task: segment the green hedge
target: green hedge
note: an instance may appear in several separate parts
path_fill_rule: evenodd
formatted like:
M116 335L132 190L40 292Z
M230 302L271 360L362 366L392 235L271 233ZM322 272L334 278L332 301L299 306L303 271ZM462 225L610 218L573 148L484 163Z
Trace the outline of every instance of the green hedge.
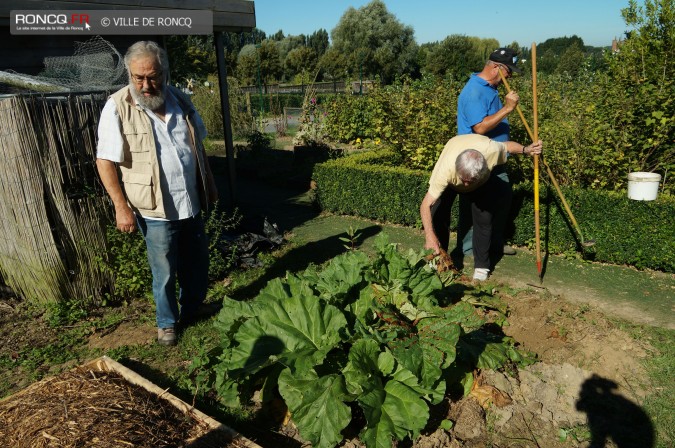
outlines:
M425 173L401 167L391 166L395 156L389 152L365 152L352 156L333 160L314 166L313 179L317 182L318 190L317 199L321 208L335 213L359 216L375 220L407 225L415 225L420 222L419 211L419 202L427 190Z
M666 271L675 273L675 228L671 221L675 213L675 198L663 194L655 201L636 201L628 199L625 194L593 190L575 190L563 188L563 193L586 239L596 239L596 245L583 251L586 257L598 261ZM397 166L397 157L393 152L385 151L365 152L315 165L312 178L317 182L317 201L323 210L408 226L420 226L419 205L427 190L430 172L408 169ZM567 253L583 249L555 190L542 177L540 187L540 233L542 248L551 253ZM515 186L507 237L511 243L521 246L532 246L534 242L534 214L532 184L524 183ZM455 204L453 211L453 226L456 221L457 209Z

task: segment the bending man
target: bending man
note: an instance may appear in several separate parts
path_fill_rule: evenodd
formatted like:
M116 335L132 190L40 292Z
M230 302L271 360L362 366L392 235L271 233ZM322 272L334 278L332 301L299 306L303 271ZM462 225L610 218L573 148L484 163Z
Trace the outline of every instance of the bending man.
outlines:
M433 170L429 183L429 189L420 205L420 212L425 234L425 248L438 253L441 248L447 251L450 237L450 215L453 202L458 194L464 195L470 202L474 228L472 240L474 253L474 280L486 280L491 269L489 255L494 212L502 205L499 200L495 200L495 192L499 187L497 178L490 174L495 168L506 163L507 154L540 154L542 150L542 141L527 146L513 141L498 142L481 135L469 134L454 137L447 142Z

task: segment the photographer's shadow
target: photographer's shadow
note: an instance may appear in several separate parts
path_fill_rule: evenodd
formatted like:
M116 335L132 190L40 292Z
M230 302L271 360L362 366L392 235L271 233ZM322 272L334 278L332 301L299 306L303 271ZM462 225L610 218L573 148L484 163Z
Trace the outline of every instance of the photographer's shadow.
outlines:
M576 404L577 409L587 414L588 425L591 432L592 438L589 448L604 448L607 442L611 439L618 448L649 448L654 446L655 438L653 423L641 407L622 396L614 392L619 386L614 382L598 375L594 375L584 382L581 388L579 399Z

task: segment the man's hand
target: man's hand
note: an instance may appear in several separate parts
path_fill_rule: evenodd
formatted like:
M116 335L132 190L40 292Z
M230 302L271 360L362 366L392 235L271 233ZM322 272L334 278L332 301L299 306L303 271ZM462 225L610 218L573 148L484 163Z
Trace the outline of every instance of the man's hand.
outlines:
M531 144L524 147L523 151L525 154L532 155L537 155L542 153L542 151L543 147L541 139L536 142Z
M441 249L440 243L438 239L434 237L432 238L426 238L425 240L425 244L424 248L427 250L432 250L434 255L438 255L440 253Z
M136 231L136 221L135 216L133 212L129 206L126 203L122 205L124 206L116 207L116 225L118 230L125 233L132 233Z
M519 101L519 97L518 93L514 91L510 91L505 97L505 107L511 111L515 110L516 107Z
M118 178L116 166L114 162L104 159L97 159L96 163L101 180L106 190L110 196L115 208L117 229L126 233L133 233L136 229L136 222L134 214L127 202Z

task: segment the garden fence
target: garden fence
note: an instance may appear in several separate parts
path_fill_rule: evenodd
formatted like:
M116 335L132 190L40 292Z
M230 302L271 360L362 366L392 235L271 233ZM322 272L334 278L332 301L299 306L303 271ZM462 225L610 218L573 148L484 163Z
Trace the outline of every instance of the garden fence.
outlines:
M345 81L321 82L310 84L268 84L260 86L255 85L251 86L245 86L241 87L242 92L253 95L262 93L267 94L271 93L278 94L303 94L308 90L318 93L331 93L338 94L350 92L354 94L367 93L368 89L372 87L374 81L368 80L361 81L353 81L349 84Z
M96 136L98 118L106 97L105 93L10 96L0 100L0 149L4 159L0 169L0 276L9 287L25 300L46 303L77 299L98 302L113 283L112 275L101 268L101 260L105 258L105 225L112 220L110 203L98 179L95 166Z

